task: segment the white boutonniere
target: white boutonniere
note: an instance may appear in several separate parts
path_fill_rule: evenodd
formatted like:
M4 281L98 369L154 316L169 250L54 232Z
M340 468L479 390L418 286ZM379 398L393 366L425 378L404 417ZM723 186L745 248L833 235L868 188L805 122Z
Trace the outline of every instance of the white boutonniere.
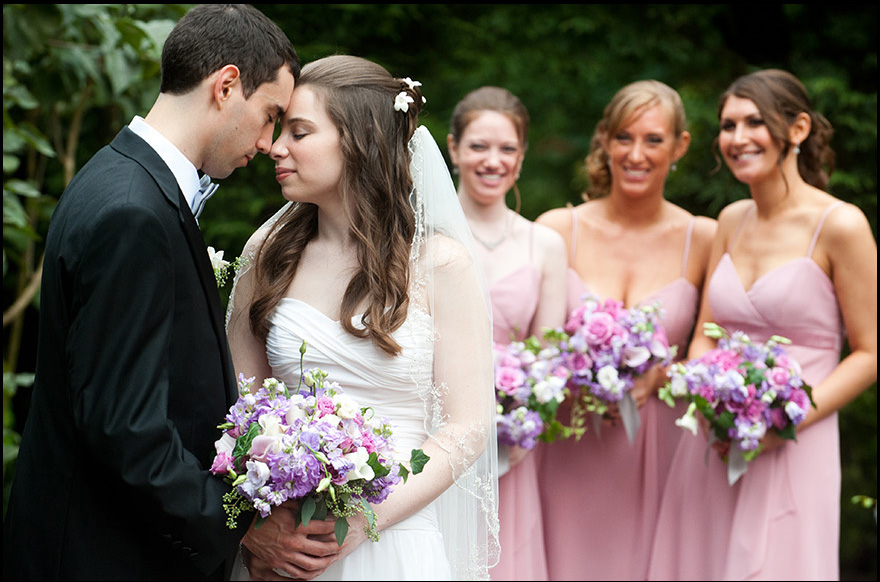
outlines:
M207 249L209 257L217 282L218 288L223 287L226 283L230 270L236 271L242 267L247 261L242 257L238 257L232 262L224 260L224 250L217 251L211 245Z

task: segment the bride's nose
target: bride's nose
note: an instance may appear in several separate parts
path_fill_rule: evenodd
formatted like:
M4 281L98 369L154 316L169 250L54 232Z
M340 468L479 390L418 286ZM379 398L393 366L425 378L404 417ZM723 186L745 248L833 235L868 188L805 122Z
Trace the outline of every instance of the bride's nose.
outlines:
M270 158L277 161L286 157L290 154L284 141L284 137L280 136L271 146L269 150L269 154Z

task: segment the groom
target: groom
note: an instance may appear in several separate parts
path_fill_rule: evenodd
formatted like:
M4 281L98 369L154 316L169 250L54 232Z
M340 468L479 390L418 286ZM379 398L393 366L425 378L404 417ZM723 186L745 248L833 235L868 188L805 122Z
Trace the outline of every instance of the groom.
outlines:
M279 27L250 5L197 5L179 21L163 46L161 92L146 118L136 118L86 164L63 193L49 228L43 275L36 379L4 525L3 580L218 580L226 578L251 516L239 517L240 529L228 529L221 498L231 487L209 472L217 427L238 396L216 282L195 216L201 173L222 179L271 146L275 124L286 108L301 66L294 48Z

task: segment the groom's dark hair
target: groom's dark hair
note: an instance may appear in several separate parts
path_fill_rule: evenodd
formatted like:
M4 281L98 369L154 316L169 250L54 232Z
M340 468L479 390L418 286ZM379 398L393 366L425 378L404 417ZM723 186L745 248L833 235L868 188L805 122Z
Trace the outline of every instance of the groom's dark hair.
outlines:
M218 69L230 64L239 68L244 96L248 99L263 83L276 81L278 70L286 64L297 81L300 73L300 62L291 42L278 25L253 6L246 4L201 4L190 10L175 26L166 40L162 51L160 92L178 95L187 93Z

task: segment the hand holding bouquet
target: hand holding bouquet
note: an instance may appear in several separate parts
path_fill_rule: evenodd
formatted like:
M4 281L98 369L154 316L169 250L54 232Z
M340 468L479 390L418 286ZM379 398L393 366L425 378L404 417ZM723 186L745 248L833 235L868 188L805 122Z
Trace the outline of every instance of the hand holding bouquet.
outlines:
M324 519L329 512L337 518L335 529L338 544L342 545L348 530L347 517L361 511L367 518L366 534L373 540L378 540L374 513L370 503L382 503L396 484L407 479L410 471L397 460L392 426L388 419L376 418L370 408L361 406L345 394L337 383L327 381L327 374L317 368L305 371L301 379L306 387L292 394L282 381L268 377L257 392L251 392L254 378L246 379L240 374L239 387L240 397L226 417L227 422L219 426L225 432L215 444L217 453L211 468L212 473L224 476L234 489L224 497L229 527L234 529L236 517L243 511L256 510L260 514L257 525L271 513L272 509L289 500L299 501L301 522L307 525L311 519ZM410 461L411 473L418 474L428 460L421 450L413 449Z
M538 439L548 442L579 433L562 425L556 418L556 412L566 393L565 385L571 373L563 364L560 352L555 346L543 347L534 335L523 341L514 341L508 344L494 343L495 380L497 411L496 415L498 439L502 445L533 449Z
M742 331L730 333L718 324L708 323L703 332L708 336L718 339L718 346L697 359L673 365L668 375L670 379L659 394L671 407L677 397L689 401L688 411L675 424L696 433L698 429L697 411L707 420L712 439L729 444L728 469L729 483L733 485L746 470L746 463L761 453L761 440L770 429L783 438L795 440L795 427L805 418L810 406L814 406L810 387L802 381L800 365L787 355L782 345L790 343L785 337L773 336L763 343L755 343Z
M609 299L602 301L588 293L581 304L572 311L563 331L557 331L551 339L561 349L566 367L571 371L570 385L574 396L573 407L573 425L588 412L603 415L611 404L621 406L624 424L631 442L639 423L637 407L629 394L635 379L656 365L669 365L675 356L675 347L670 348L665 332L661 324L662 310L660 302L626 309L622 302Z

